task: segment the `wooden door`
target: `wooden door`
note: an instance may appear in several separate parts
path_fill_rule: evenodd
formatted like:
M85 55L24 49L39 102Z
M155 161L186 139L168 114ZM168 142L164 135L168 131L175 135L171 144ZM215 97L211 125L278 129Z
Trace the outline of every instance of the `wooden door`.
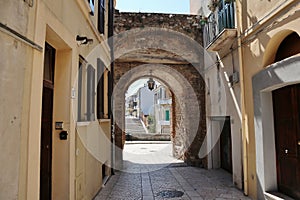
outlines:
M55 53L55 49L48 44L45 45L44 77L43 87L42 106L41 129L41 150L40 173L40 200L51 200L52 171L52 135L53 113L53 101L54 75Z
M226 117L228 118L224 119L226 120L221 122L221 126L223 126L220 138L220 145L221 163L221 168L222 168L231 173L232 173L232 150L231 133L231 129L230 118Z
M43 98L42 117L41 138L41 172L41 177L40 182L41 186L40 191L40 199L42 200L46 200L51 199L51 186L52 178L51 180L52 164L52 121L53 99L53 89L45 87L43 89Z
M274 120L275 128L276 154L277 162L277 167L278 187L280 191L286 194L295 198L300 199L300 131L300 84L296 85L288 86L277 90L273 92Z

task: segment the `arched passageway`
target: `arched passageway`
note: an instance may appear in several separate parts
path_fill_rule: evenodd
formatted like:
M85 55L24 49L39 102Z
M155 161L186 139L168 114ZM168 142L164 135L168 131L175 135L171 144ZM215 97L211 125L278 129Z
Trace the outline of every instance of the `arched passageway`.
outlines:
M197 166L207 167L207 156L204 155L199 158L199 152L205 140L206 134L206 127L205 90L206 86L202 74L204 70L204 62L208 67L212 61L202 46L202 35L201 28L194 25L198 20L195 16L191 16L187 21L186 16L161 16L159 20L165 17L172 18L174 23L170 24L154 22L152 18L158 17L157 16L138 16L143 14L122 13L116 16L114 31L115 29L114 46L114 93L113 98L116 152L115 151L116 169L122 160L122 151L125 140L125 93L130 85L135 81L144 77L148 78L150 75L165 85L171 90L173 106L172 110L171 137L173 144L173 155L177 158L183 159L189 164ZM141 17L143 22L137 24L133 23L124 25L123 21L135 18L136 17ZM184 28L175 23L184 23ZM201 151L205 150L205 146Z
M184 73L179 73L182 69L183 65L176 65L170 66L159 64L122 63L116 63L114 67L122 69L115 72L115 76L120 78L114 89L114 115L119 117L115 119L116 125L116 145L122 150L124 143L125 117L125 94L130 84L142 77L148 77L151 71L152 77L153 77L161 82L169 88L173 94L172 100L173 104L172 110L171 137L173 144L173 155L178 158L183 158L189 162L198 162L198 165L204 165L204 160L198 160L198 153L206 133L205 126L205 101L203 107L200 106L202 96L200 95L205 89L203 81L196 69L191 66L185 66ZM117 152L118 156L116 160L122 160L122 152ZM126 72L122 76L118 73ZM204 116L201 121L202 114Z

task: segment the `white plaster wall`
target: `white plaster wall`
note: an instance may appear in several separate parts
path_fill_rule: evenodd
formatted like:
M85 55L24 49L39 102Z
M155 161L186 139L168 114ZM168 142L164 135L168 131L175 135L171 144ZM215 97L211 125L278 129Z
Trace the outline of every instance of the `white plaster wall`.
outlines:
M243 180L242 177L243 166L242 165L242 149L241 126L240 101L240 88L239 84L230 85L228 78L233 72L233 70L237 70L238 66L237 62L232 63L231 55L228 56L222 59L218 68L216 64L212 64L216 55L213 53L207 54L207 55L205 62L206 69L205 74L205 79L207 86L207 91L206 95L207 103L207 114L208 118L207 123L207 136L211 138L207 138L208 149L215 147L210 153L208 162L209 162L212 169L215 166L220 166L219 161L215 160L221 158L216 155L219 154L219 146L218 141L222 129L222 125L218 125L217 122L211 121L211 117L221 117L230 116L231 124L232 152L233 177L233 182L237 187L241 189ZM219 131L217 132L218 128L215 126L221 126ZM213 165L214 162L217 165Z
M154 107L153 109L154 103L154 92L149 90L148 87L149 86L145 86L139 89L140 96L140 103L141 113L142 111L144 115L148 115L152 113L153 115Z
M210 12L210 10L209 10L207 5L208 5L209 0L190 0L190 14L197 15L199 15L208 16Z
M221 167L220 158L220 143L219 138L221 130L220 129L220 122L218 121L214 121L210 119L207 120L210 120L210 129L209 131L211 135L211 137L208 137L208 148L212 149L209 154L209 160L208 158L209 165L209 169L216 169ZM218 142L213 142L213 141L217 141Z

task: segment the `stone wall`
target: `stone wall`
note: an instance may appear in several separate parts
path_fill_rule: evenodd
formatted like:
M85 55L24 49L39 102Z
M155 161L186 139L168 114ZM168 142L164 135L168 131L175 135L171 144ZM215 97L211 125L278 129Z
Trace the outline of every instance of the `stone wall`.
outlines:
M115 34L129 30L135 28L140 28L153 27L169 29L182 33L197 41L202 41L202 32L198 30L200 30L199 20L200 22L200 16L194 15L172 14L148 13L135 13L119 12L117 9L115 13L114 28Z
M115 104L115 115L124 113L125 93L129 85L140 78L149 76L149 69L152 73L151 76L166 86L171 90L173 99L171 129L171 137L173 144L173 155L178 158L184 159L188 164L199 166L207 167L207 158L199 158L198 153L206 135L205 94L205 84L200 73L203 63L202 34L201 29L198 24L199 20L198 16L166 14L140 13L120 13L117 11L115 15L115 26L114 24L115 35L131 30L138 30L135 32L129 32L136 37L130 37L126 35L117 36L115 43L115 57L120 58L118 54L125 52L129 47L133 51L128 51L124 57L115 61L114 72L114 87L117 94L114 94ZM125 142L120 140L122 137L124 141L125 119L125 115L121 116L116 116L116 145L121 148ZM162 31L157 31L153 41L146 41L148 32L142 33L144 29L151 28L161 28ZM170 33L170 38L168 31L164 32L163 30L171 30L177 34ZM131 47L136 44L138 51ZM159 37L165 33L168 37ZM140 43L144 43L141 49ZM143 66L149 62L149 66ZM125 81L121 78L127 77ZM118 85L119 81L123 83ZM177 58L174 54L179 55ZM151 47L155 47L154 51ZM150 31L149 34L154 33ZM160 66L158 64L165 64ZM160 47L159 43L162 43Z
M206 135L205 98L205 86L202 77L192 65L188 64L177 64L171 65L170 63L169 67L182 75L182 78L188 82L184 83L180 82L178 83L168 82L168 87L173 93L172 117L171 128L171 136L173 144L173 154L175 157L183 159L187 162L192 165L202 166L207 167L207 162L206 158L200 159L198 157L198 153ZM114 82L115 87L124 74L137 67L141 66L144 63L124 62L116 62L114 74L115 75ZM122 147L121 137L124 139L125 122L124 117L116 123L116 138L118 138L115 144L119 147ZM169 77L175 76L174 71L168 71L167 75L159 71L159 69L153 69L153 77L160 82L164 83L164 80L168 80ZM115 108L115 113L123 113L124 106L121 104L125 104L124 100L117 101L120 99L124 99L124 94L119 94L115 94L116 103ZM189 85L192 89L195 95L191 94L190 89L183 84ZM180 84L182 85L181 89L178 89L176 84ZM129 84L130 84L136 80L128 80ZM124 93L128 89L124 85Z

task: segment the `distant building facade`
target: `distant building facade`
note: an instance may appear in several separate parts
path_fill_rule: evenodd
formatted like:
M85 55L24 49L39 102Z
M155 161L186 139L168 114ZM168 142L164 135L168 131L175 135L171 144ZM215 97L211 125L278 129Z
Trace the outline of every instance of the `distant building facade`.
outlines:
M155 113L153 112L154 98L154 92L148 89L148 85L147 87L146 85L142 87L137 91L137 95L138 101L137 103L139 108L139 114L138 116L143 120L146 125L148 124L147 122L147 118L149 115Z
M154 90L154 108L156 128L156 133L163 134L170 134L171 111L171 107L172 101L171 92L165 87L161 85Z
M137 93L134 94L126 98L126 115L128 115L132 116L137 117L139 112L138 101L139 103Z

